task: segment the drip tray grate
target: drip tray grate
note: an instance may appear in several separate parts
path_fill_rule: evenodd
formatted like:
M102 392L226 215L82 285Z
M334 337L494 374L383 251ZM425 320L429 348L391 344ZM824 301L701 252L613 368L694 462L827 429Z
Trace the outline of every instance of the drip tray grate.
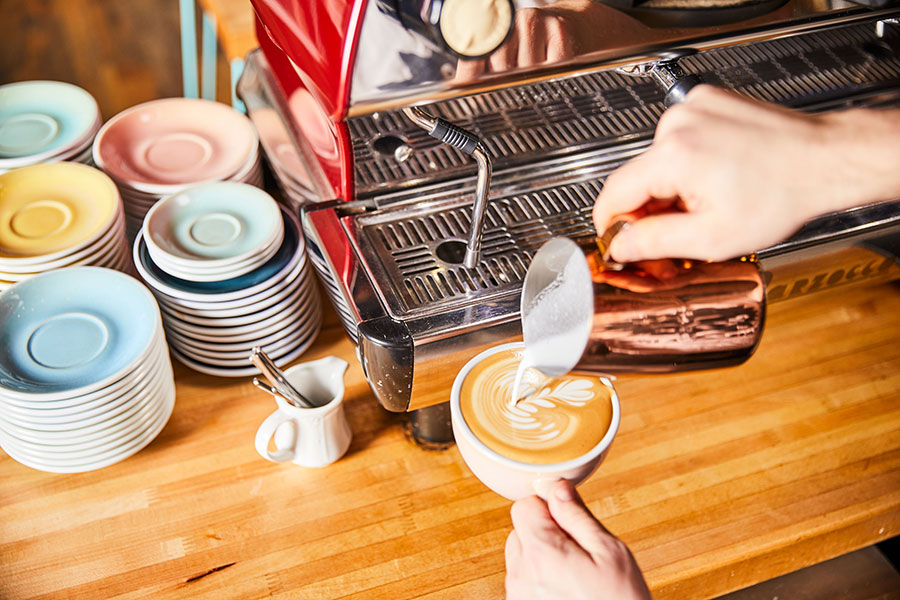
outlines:
M482 244L482 261L474 270L462 266L462 251L468 233L472 204L463 198L449 207L412 211L403 209L387 210L352 217L360 242L358 249L377 283L384 304L396 319L416 317L491 301L510 294L519 294L531 258L544 242L556 236L578 237L594 234L591 213L594 201L601 188L599 181L586 181L491 199L487 207Z

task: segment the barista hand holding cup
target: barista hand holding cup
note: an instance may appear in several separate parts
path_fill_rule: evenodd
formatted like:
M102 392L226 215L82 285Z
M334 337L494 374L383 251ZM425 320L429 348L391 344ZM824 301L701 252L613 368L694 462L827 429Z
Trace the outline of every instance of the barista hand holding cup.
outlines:
M608 531L588 510L570 482L561 479L552 487L547 501L531 496L516 502L512 508L511 515L514 528L506 542L506 586L507 600L525 600L533 598L636 600L649 600L650 595L635 559L625 545Z

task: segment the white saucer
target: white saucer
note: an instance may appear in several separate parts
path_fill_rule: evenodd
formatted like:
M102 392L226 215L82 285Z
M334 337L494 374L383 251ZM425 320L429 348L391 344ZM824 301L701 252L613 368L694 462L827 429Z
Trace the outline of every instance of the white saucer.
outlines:
M161 310L166 314L177 319L183 323L203 327L230 327L246 325L264 320L291 308L312 285L308 280L298 278L293 286L287 290L290 294L269 306L252 306L238 315L231 317L222 317L208 313L197 316L196 311L186 312L180 307L169 304L165 301L160 302Z
M234 360L242 363L247 360L250 350L258 344L252 343L246 344L241 350L229 351L200 349L193 345L173 338L171 344L184 354L199 361L222 365L232 365ZM290 346L294 346L304 341L316 327L316 323L311 321L292 333L287 334L282 338L265 344L262 348L269 354L275 354Z
M181 329L179 324L170 319L166 320L166 327L170 337L193 342L197 345L208 345L209 349L234 350L238 349L248 342L257 341L261 344L270 342L298 329L309 321L317 314L319 306L317 298L313 297L291 312L284 315L280 320L261 329L240 334L212 336L208 333L201 333ZM232 348L235 344L239 345Z
M99 469L119 462L133 455L145 447L156 438L166 425L174 408L175 394L174 384L163 402L164 409L159 419L138 435L113 450L99 454L74 455L68 460L59 459L43 455L33 456L26 454L15 448L7 448L1 439L0 446L15 460L26 466L42 471L58 473L79 473Z
M31 402L15 401L5 398L0 398L0 404L3 408L4 419L28 425L42 426L46 424L56 424L88 419L94 416L107 414L124 402L129 401L134 394L138 393L151 382L160 377L164 370L164 364L169 362L165 345L161 345L150 357L133 372L116 384L104 389L105 394L78 397L52 402Z
M195 371L210 375L224 377L246 377L258 375L260 370L251 364L246 367L220 367L191 359L172 347L171 351L173 356L178 360ZM283 356L271 357L276 364L283 367L302 355L312 344L315 340L318 332L318 327L306 341Z
M303 313L311 302L315 291L313 286L306 286L295 300L276 313L246 324L230 326L222 325L197 325L193 323L183 321L170 312L168 308L161 307L164 317L164 323L169 326L174 326L178 332L191 337L210 338L211 341L241 341L250 337L258 337L260 332L273 332L284 328L294 319Z

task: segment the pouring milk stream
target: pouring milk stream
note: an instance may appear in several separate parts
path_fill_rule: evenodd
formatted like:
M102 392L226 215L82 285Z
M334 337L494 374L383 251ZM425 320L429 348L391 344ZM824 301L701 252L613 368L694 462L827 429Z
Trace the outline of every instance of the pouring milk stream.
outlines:
M521 315L525 349L516 374L511 401L512 406L516 405L523 395L521 387L526 370L534 368L550 378L568 373L578 362L588 341L594 309L592 281L589 266L580 252L571 252L570 245L552 239L540 251L541 265L529 269L523 287L521 302Z

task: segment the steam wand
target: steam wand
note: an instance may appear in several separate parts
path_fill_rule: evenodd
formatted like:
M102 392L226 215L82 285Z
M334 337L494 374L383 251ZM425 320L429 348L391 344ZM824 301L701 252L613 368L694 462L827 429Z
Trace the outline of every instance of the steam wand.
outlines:
M428 132L430 136L464 152L474 158L478 167L475 200L468 239L463 263L465 267L472 269L480 263L482 237L492 170L491 159L480 139L474 134L443 119L432 116L418 107L405 107L402 112L418 126Z

